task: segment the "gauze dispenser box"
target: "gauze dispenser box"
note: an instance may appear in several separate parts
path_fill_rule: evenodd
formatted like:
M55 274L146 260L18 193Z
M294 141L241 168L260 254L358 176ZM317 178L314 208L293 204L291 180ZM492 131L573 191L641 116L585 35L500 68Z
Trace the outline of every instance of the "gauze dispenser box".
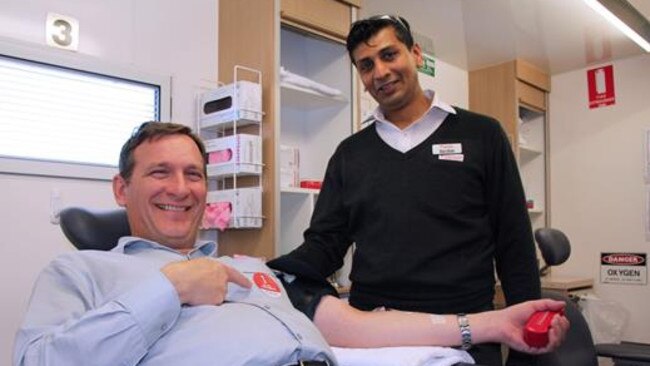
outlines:
M258 175L262 174L262 161L261 140L260 136L244 134L233 135L204 141L208 158L207 172L209 177L221 177L234 174L241 175Z
M205 128L235 121L240 121L238 125L245 125L244 121L249 121L253 123L259 123L262 119L262 92L260 84L243 80L231 84L225 85L205 93L201 94L200 100L199 115L201 126Z

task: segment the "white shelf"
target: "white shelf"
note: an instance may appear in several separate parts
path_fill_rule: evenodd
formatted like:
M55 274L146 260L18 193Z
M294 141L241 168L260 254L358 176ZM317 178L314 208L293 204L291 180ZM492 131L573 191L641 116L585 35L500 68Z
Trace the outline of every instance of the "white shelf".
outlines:
M334 97L318 93L309 89L289 84L281 83L281 96L283 105L300 109L315 109L347 104L348 101L342 97Z
M544 211L542 209L536 208L538 209L528 209L529 216L530 215L539 215L543 214Z
M519 147L519 152L521 160L525 161L529 161L535 158L536 157L540 156L544 153L542 151L533 147L526 145L520 144Z
M519 115L521 119L525 122L539 117L544 115L544 112L534 109L529 107L524 104L519 104Z
M247 176L260 176L262 173L262 164L234 163L223 163L221 164L209 164L206 166L207 174L209 178L221 178L235 175L240 177Z
M339 143L352 133L355 118L353 82L355 79L344 44L321 38L297 29L282 26L281 30L280 53L280 64L300 76L323 83L342 92L341 96L332 96L299 86L282 82L276 85L279 100L280 118L278 122L280 151L284 152L286 162L290 161L298 165L281 164L280 174L285 173L290 182L296 181L294 177L318 179L324 176L329 158L334 152ZM302 188L296 183L294 188L281 186L275 191L279 196L280 215L279 220L279 240L276 246L276 255L289 253L304 241L303 233L308 227L321 190ZM282 146L298 150L299 154L282 149ZM342 277L347 278L347 272L342 272ZM280 163L281 159L276 159L276 163Z
M319 194L320 190L318 189L307 188L291 187L282 187L281 189L281 193L292 194L297 194L314 195Z
M237 127L241 127L249 125L257 125L261 124L261 120L263 113L259 112L245 111L241 111L237 114L240 118L235 120L231 119L224 121L223 119L215 117L204 117L200 119L200 128L204 130L214 130L232 128L236 122Z

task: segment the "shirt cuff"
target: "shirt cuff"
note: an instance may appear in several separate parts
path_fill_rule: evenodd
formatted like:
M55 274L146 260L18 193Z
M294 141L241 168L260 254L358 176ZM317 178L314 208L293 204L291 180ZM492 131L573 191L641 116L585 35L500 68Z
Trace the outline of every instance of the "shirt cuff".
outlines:
M159 272L131 290L119 297L117 301L132 314L136 322L141 329L148 347L156 341L173 326L181 311L181 305L176 290L167 278L160 272Z

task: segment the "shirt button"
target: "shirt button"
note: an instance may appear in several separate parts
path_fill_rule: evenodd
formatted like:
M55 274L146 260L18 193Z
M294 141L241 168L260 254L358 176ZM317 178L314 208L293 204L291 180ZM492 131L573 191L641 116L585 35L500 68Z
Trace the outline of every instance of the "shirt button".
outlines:
M296 333L296 338L299 340L303 340L303 339L302 335L298 333L297 335Z
M163 324L160 326L160 330L162 331L165 331L167 328L167 324Z
M268 310L270 310L271 307L268 305L264 305L263 307Z

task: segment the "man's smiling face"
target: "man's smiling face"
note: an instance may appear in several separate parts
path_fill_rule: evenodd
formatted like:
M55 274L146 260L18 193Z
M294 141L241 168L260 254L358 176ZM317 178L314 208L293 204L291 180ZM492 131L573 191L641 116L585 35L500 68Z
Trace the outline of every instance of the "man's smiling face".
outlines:
M398 39L392 26L388 26L382 29L365 43L360 43L352 53L355 64L365 88L379 104L385 113L399 110L407 107L415 100L419 86L417 72L417 67L423 64L423 60L421 50L417 44L410 49Z
M168 135L143 142L133 152L135 164L132 174L128 182L118 174L113 181L113 185L116 201L126 208L132 235L157 242L175 249L185 249L192 248L195 242L205 205L207 190L203 158L194 141L186 135Z

